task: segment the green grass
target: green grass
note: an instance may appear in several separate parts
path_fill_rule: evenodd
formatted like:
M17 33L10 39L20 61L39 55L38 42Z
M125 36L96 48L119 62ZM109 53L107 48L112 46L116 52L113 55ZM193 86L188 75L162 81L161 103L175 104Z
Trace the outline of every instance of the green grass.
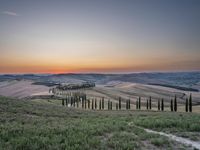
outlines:
M103 150L112 149L126 150L131 149L171 149L184 148L184 146L174 142L164 137L146 132L143 129L136 127L139 126L147 128L152 128L156 130L175 131L182 131L199 132L199 128L195 125L199 123L200 115L196 114L177 114L156 112L134 111L86 111L78 109L68 108L58 105L57 102L38 100L34 101L10 99L11 98L0 97L0 149L7 149L5 150L14 149L65 149L69 150L80 149L84 150L93 149L99 149ZM189 125L188 121L195 124ZM182 123L187 123L187 125L182 125Z

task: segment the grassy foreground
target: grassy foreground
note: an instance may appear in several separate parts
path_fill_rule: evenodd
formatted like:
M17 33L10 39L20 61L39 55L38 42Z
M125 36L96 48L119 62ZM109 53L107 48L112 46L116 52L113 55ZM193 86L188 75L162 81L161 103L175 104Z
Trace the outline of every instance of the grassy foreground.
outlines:
M53 104L47 102L41 103L30 101L19 100L2 97L0 97L0 149L53 149L68 149L66 150L75 149L106 149L104 150L111 149L165 149L191 149L193 148L172 141L165 137L153 134L147 133L139 127L143 127L166 132L170 132L182 136L196 140L200 140L198 139L200 131L200 114L160 112L130 111L87 111L64 107Z

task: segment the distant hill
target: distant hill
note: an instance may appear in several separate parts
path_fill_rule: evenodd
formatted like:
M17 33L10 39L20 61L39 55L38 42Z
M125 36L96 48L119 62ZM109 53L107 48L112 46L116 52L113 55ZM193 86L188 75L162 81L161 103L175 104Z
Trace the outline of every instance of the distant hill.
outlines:
M94 82L97 84L106 84L112 81L116 81L127 82L135 83L150 84L162 86L168 86L169 88L169 85L173 88L179 87L177 88L181 89L188 88L193 90L195 91L200 90L200 72L176 72L170 73L142 73L120 74L91 74L93 73L85 74L75 74L71 73L67 74L47 74L43 75L39 74L35 74L13 75L0 75L0 81L11 80L31 80L35 82L35 84L40 84L48 86L56 85L60 83L76 83L85 82L89 81Z

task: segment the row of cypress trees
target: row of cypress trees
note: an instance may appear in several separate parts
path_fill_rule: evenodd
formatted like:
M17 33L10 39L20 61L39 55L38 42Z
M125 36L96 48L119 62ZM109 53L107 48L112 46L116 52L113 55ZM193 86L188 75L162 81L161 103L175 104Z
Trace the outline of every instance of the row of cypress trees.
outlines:
M66 106L69 104L74 107L76 106L78 109L80 100L81 100L82 104L82 108L85 109L90 109L90 105L91 106L91 109L97 109L97 99L92 99L91 104L90 104L90 100L88 100L87 101L86 96L82 96L84 97L76 98L72 97L68 98L65 99L67 100L62 99L62 103L63 107L65 104ZM189 98L190 99L186 98L185 107L185 111L188 112L192 112L192 95L190 94ZM171 98L170 107L171 111L177 111L177 98L175 94L174 100L172 99ZM157 103L158 111L164 111L164 99L160 99L162 100L158 100L158 105ZM151 110L152 108L152 100L150 96L149 99L146 100L146 108L147 110ZM119 99L118 103L116 103L116 110L121 110L122 108L122 100L120 96ZM99 110L104 110L104 96L99 102ZM141 97L139 97L139 98L136 102L136 109L139 110L141 109ZM126 109L129 110L130 108L130 99L128 100L126 100ZM108 100L108 110L112 110L112 101Z

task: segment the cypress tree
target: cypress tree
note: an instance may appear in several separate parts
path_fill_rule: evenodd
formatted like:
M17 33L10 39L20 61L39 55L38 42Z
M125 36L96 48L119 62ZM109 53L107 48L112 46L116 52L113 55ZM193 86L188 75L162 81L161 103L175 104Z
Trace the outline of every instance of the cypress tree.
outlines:
M92 111L94 108L94 99L92 99Z
M108 110L110 110L110 100L108 100Z
M192 95L190 93L189 102L189 112L192 112Z
M87 109L87 100L85 98L84 103L85 101L84 107L85 105L85 109Z
M99 102L99 110L101 110L101 99Z
M118 110L118 103L116 103L116 110Z
M75 107L75 98L73 98L73 107Z
M90 99L88 99L88 109L90 109Z
M151 111L152 106L151 101L151 97L150 95L149 102L149 108Z
M130 111L130 100L128 100L128 108Z
M112 111L112 100L110 103L110 108Z
M136 102L136 108L138 111L138 99Z
M128 100L126 100L126 111L128 108Z
M102 109L104 109L104 96L102 99Z
M64 99L62 99L62 104L64 107Z
M97 109L97 100L95 98L95 109Z
M186 112L188 112L188 98L186 98L185 109Z
M171 106L171 111L173 111L173 100L171 98L171 103L170 108Z
M71 104L71 108L73 105L73 99L74 98L70 97Z
M138 108L141 109L141 97L139 97L139 101Z
M121 97L119 97L119 108L121 111Z
M176 113L177 109L177 99L175 94L174 103L174 110Z
M82 102L82 110L84 107L84 102L83 98L81 98Z
M129 98L127 102L128 102L127 106L129 110Z
M148 102L148 98L146 104L146 109L148 110L149 109Z
M162 102L161 107L162 111L164 111L164 100L162 98Z

